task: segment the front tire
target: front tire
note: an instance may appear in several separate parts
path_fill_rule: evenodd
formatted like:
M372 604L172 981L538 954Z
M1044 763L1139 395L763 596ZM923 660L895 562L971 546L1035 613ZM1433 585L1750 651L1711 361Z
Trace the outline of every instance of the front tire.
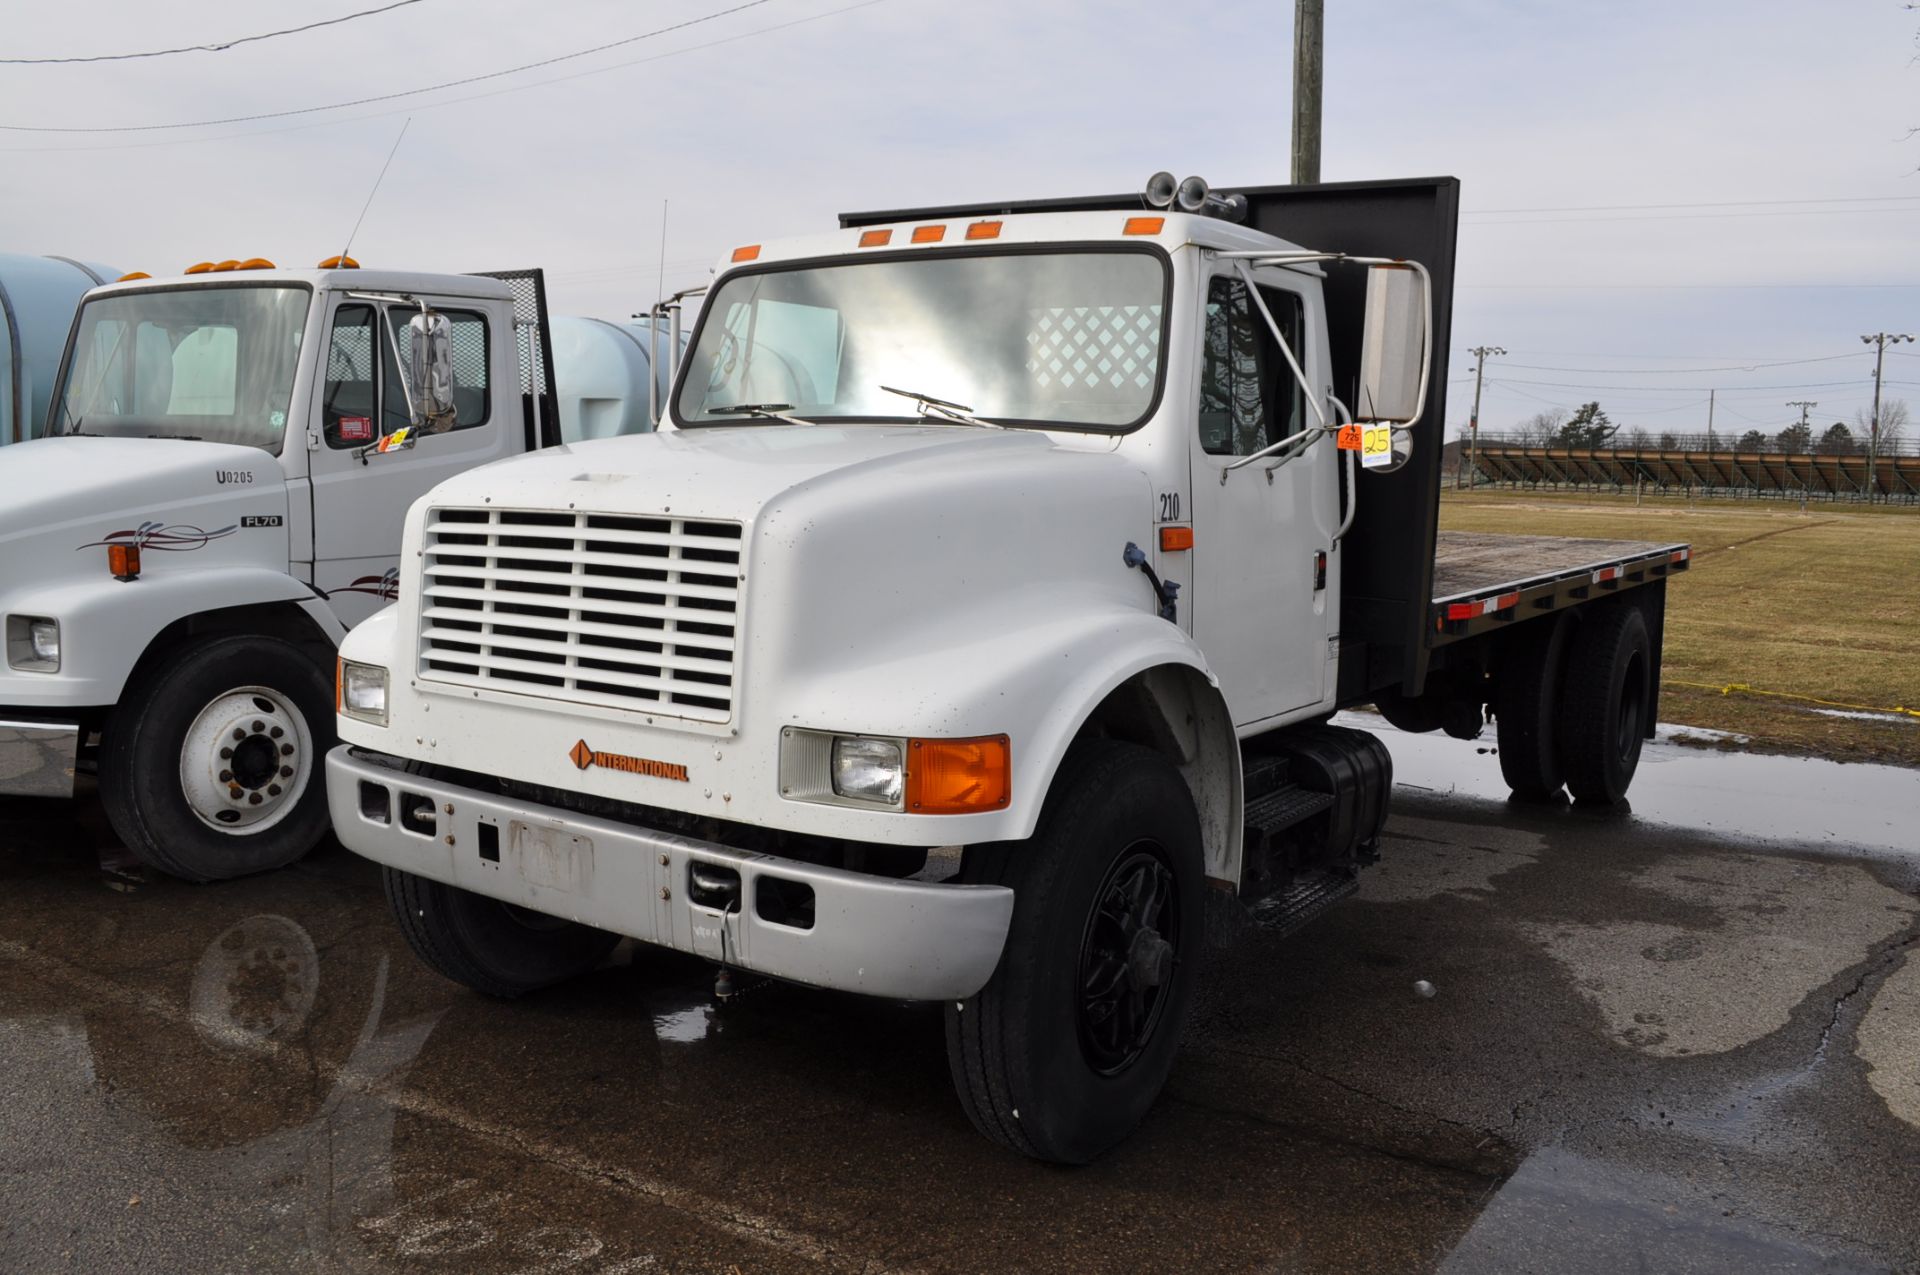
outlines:
M530 911L390 867L382 867L385 892L394 915L410 947L423 962L442 975L494 998L511 999L593 970L611 951L621 936L575 922Z
M330 826L320 760L335 740L331 687L319 661L302 648L275 637L244 635L219 638L174 652L129 692L102 734L99 792L110 823L127 847L148 866L193 881L222 880L278 868L298 860L318 844Z
M1583 623L1572 642L1562 695L1558 742L1565 768L1567 788L1576 801L1592 805L1618 805L1624 801L1642 751L1651 703L1650 642L1645 619L1635 606L1618 603Z
M1205 883L1198 817L1186 783L1164 757L1135 745L1096 740L1076 747L1063 764L1031 841L969 847L962 879L1008 885L1015 890L1014 913L1002 962L988 985L967 1002L945 1006L948 1057L956 1089L972 1124L994 1142L1037 1159L1066 1163L1089 1162L1129 1135L1157 1098L1171 1070L1201 959Z

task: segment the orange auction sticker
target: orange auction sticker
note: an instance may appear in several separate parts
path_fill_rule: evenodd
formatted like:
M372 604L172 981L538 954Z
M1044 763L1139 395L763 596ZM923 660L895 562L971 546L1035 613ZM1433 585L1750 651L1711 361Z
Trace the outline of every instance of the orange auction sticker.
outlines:
M1338 432L1336 441L1338 450L1361 451L1363 442L1363 432L1360 426L1350 424L1341 427Z

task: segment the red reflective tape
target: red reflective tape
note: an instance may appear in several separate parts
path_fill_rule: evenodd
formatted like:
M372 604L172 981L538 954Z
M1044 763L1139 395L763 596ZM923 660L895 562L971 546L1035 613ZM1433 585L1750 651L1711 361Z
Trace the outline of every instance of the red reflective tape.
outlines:
M1449 603L1446 612L1446 619L1450 621L1468 620L1518 606L1519 592L1512 593L1466 602Z
M1671 556L1671 561L1676 562L1684 562L1690 560L1690 548L1675 551Z
M1447 609L1446 618L1451 621L1456 621L1469 619L1481 614L1479 603L1450 603Z
M1492 600L1492 604L1488 608L1489 612L1510 609L1517 606L1520 596L1518 592L1504 594Z
M1623 573L1623 568L1619 566L1614 566L1595 571L1592 576L1592 582L1600 583L1618 579Z

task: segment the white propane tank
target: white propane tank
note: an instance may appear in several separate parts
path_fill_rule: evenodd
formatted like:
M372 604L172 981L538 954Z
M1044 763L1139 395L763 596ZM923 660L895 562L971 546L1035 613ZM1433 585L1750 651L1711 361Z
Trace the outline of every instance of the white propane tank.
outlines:
M650 431L648 375L652 352L649 320L621 324L588 317L555 316L550 324L563 441L568 443ZM663 404L670 390L669 326L662 321L657 339L659 392Z
M0 254L0 444L21 441L43 434L58 368L80 299L91 288L116 280L122 272L104 265L62 257Z

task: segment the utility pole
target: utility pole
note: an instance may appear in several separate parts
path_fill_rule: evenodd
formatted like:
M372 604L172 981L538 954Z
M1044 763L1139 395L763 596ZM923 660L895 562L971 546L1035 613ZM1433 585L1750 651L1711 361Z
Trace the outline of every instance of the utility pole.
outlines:
M1710 388L1709 407L1709 412L1707 424L1707 449L1710 455L1713 450L1713 426L1716 390Z
M1868 503L1873 503L1877 490L1877 449L1880 424L1882 381L1886 345L1915 341L1912 335L1881 332L1862 336L1862 341L1876 346L1875 384L1868 453Z
M1321 180L1321 132L1323 65L1323 0L1296 0L1294 39L1293 115L1291 182L1295 184L1314 184Z
M1456 489L1465 486L1469 473L1477 473L1477 442L1478 420L1480 408L1483 370L1487 358L1494 355L1505 356L1508 352L1498 346L1482 346L1469 349L1476 359L1474 404L1470 420L1470 436L1469 463L1465 470L1457 471Z
M1812 442L1808 425L1808 417L1811 409L1818 406L1817 401L1796 401L1788 401L1785 405L1792 407L1797 407L1801 410L1800 424L1803 430L1808 432L1808 451L1812 452Z

